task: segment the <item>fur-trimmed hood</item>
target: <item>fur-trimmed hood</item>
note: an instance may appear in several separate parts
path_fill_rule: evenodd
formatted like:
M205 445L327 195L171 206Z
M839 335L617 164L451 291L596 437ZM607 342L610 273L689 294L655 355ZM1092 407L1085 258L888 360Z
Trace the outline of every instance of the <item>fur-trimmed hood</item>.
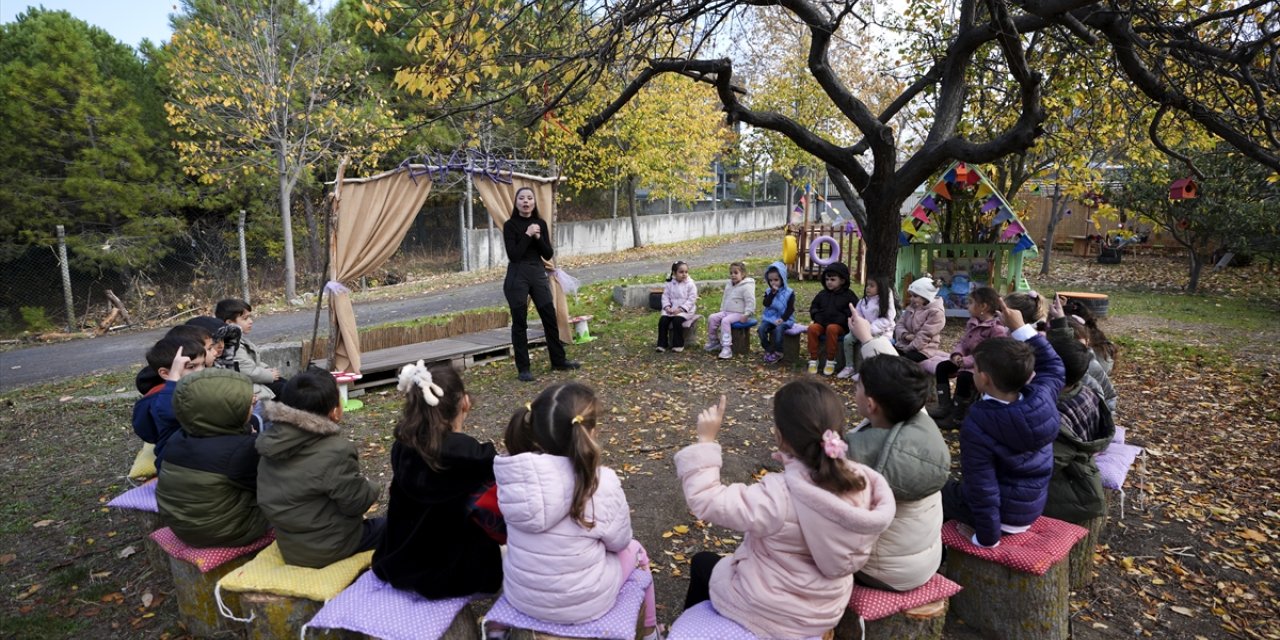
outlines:
M288 459L316 440L337 434L341 427L326 416L312 413L291 407L280 402L268 400L263 403L263 416L267 422L262 433L258 438L256 446L259 453L264 457L276 459Z

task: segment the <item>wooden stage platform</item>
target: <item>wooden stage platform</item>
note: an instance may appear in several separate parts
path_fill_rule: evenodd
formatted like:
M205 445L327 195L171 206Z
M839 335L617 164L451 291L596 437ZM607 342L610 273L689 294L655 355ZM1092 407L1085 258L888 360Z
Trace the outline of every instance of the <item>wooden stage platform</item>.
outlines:
M514 353L510 338L511 330L510 326L459 335L448 338L362 353L362 378L353 385L354 390L396 383L399 369L404 365L421 360L428 364L440 362L451 362L459 371L486 363L513 357ZM543 330L530 327L528 331L528 341L531 349L546 346ZM328 369L327 358L315 361L316 366Z

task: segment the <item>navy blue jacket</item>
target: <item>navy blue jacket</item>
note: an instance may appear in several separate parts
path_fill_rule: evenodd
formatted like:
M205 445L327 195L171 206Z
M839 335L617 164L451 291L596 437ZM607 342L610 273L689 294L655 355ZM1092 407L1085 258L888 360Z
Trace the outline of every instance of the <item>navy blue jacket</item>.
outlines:
M169 439L181 430L181 426L174 412L172 404L173 395L177 382L161 380L162 386L150 389L133 407L132 424L135 433L145 442L154 444L157 470L162 466Z
M1044 337L1038 334L1026 341L1035 351L1035 376L1021 391L1021 398L1007 405L988 398L972 404L960 431L960 452L963 497L973 516L973 524L979 543L988 546L994 545L1001 539L1001 525L1028 526L1043 513L1053 470L1053 443L1059 433L1060 415L1055 401L1066 380L1063 363Z

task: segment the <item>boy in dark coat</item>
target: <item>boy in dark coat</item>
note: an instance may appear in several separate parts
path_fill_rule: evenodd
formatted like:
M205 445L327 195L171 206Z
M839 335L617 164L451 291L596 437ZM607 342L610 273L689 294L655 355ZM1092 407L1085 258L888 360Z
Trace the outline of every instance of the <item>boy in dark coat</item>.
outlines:
M248 378L235 372L219 369L207 369L184 376L173 391L173 409L183 429L169 440L165 463L160 469L157 494L160 519L185 543L194 547L229 547L249 544L266 534L268 524L256 502L258 456L254 448L255 437L248 424L253 404L252 384Z
M1112 416L1104 400L1083 383L1093 356L1091 349L1071 336L1054 336L1049 341L1063 361L1066 374L1066 385L1056 401L1062 421L1059 432L1053 444L1054 470L1043 515L1078 524L1106 515L1105 496L1100 474L1093 456L1109 446L1116 430Z
M850 270L843 262L834 262L826 267L822 274L824 287L814 298L810 306L811 322L808 328L809 373L818 373L818 353L820 339L825 335L826 363L822 373L828 376L835 374L835 362L841 339L848 330L848 322L854 307L858 302L858 297L850 288Z
M363 515L378 498L380 489L361 475L355 445L341 435L338 423L342 416L339 392L332 375L326 371L311 369L291 378L285 386L279 401L264 402L263 417L269 422L255 444L261 457L258 469L258 502L275 531L281 554L287 564L313 568L321 568L361 551L373 549L379 541L385 522L383 518L364 520Z
M992 338L981 343L974 351L975 368L974 383L982 398L972 406L960 430L961 482L951 481L943 488L944 518L959 520L973 529L972 542L982 547L998 546L1002 533L1023 533L1043 513L1053 469L1053 442L1058 433L1060 421L1056 400L1065 380L1062 361L1033 325L1025 325L1021 313L1005 306L1002 300L1000 312L1011 333L1011 338Z
M136 435L145 442L155 445L155 454L157 471L162 465L168 441L182 429L173 409L173 394L179 380L186 375L203 369L205 361L205 347L200 341L193 338L167 335L153 345L146 355L148 366L140 371L136 379L137 388L144 396L134 404L131 423Z

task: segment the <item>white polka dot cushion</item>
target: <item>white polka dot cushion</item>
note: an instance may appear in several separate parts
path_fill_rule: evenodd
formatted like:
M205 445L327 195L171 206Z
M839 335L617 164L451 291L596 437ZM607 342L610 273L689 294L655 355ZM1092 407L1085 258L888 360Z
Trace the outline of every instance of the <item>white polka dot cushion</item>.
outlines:
M156 481L153 479L141 485L125 492L107 503L108 508L128 509L158 513L158 504L156 498Z
M684 611L671 627L667 636L668 640L762 640L747 629L730 619L720 615L710 601L704 601ZM804 640L821 640L818 636Z
M855 584L849 606L856 613L866 621L873 621L888 617L901 612L951 597L963 589L960 585L936 573L929 581L913 590L902 592L883 591L861 585Z
M958 531L959 522L954 520L946 522L942 529L943 544L950 549L1020 571L1043 576L1053 565L1066 558L1075 543L1087 535L1088 531L1082 527L1058 520L1042 516L1035 521L1027 532L1016 534L1004 534L996 548L984 548L973 545L970 540Z
M202 573L206 573L231 560L254 553L270 545L275 540L274 531L270 531L261 538L247 545L236 547L198 548L189 546L180 540L168 526L151 533L150 538L172 557L185 561L197 567Z
M386 640L435 640L444 634L460 611L471 601L472 597L461 597L436 600L429 600L414 592L397 589L379 579L372 571L367 571L353 584L327 603L307 624L307 628L344 629Z
M1094 459L1100 473L1103 486L1109 489L1120 490L1123 486L1129 471L1137 457L1143 450L1141 447L1114 442L1097 455Z
M495 622L516 629L526 629L563 637L580 638L591 638L603 640L632 640L635 636L636 622L646 589L653 581L648 569L637 569L622 585L614 607L601 618L580 624L570 625L548 623L526 615L518 610L504 597L500 597L485 616L487 621Z
M325 602L335 597L351 584L359 574L369 567L373 551L362 552L319 569L288 565L284 562L278 543L272 543L249 562L233 570L219 581L217 589L225 591L263 593Z

